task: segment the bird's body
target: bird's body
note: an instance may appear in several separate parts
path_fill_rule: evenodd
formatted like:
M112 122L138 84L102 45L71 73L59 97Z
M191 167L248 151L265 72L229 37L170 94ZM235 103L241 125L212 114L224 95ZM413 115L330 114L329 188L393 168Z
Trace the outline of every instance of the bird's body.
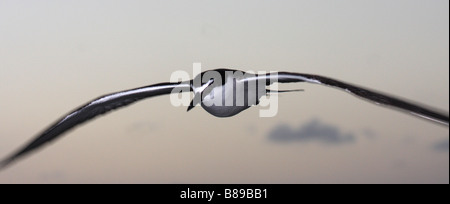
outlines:
M391 107L434 122L448 126L449 122L448 113L442 113L426 107L402 100L392 96L326 77L315 75L285 72L281 72L258 75L237 70L227 69L218 69L204 72L203 72L190 81L171 83L162 83L115 93L100 97L82 106L63 117L41 133L29 143L7 158L0 163L0 168L6 167L10 163L27 154L60 136L69 130L100 115L110 111L150 97L173 93L175 89L194 92L194 97L187 111L199 104L210 114L217 117L230 117L236 115L254 105L258 104L261 97L273 90L268 90L266 86L276 82L283 83L304 82L324 85L344 90L359 97L366 99L375 103Z
M202 75L199 75L205 80L212 80L212 83L206 89L201 92L193 92L197 96L202 96L194 99L192 101L199 100L203 109L204 109L209 113L217 117L231 117L254 105L258 104L261 97L266 94L265 84L258 89L257 81L249 81L245 79L255 77L256 75L235 70L225 69L218 69L213 72L206 72ZM196 86L195 80L200 80L198 77L193 80L193 86Z

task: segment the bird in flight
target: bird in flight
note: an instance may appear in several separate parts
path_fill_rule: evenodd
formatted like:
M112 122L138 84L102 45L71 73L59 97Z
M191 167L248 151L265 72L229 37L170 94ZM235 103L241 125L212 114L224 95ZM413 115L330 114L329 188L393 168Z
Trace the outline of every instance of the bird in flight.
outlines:
M307 83L319 84L344 90L347 92L380 105L387 106L442 125L448 126L449 122L449 118L448 113L443 113L436 110L372 90L348 83L323 76L307 74L286 72L279 72L264 74L254 74L232 69L216 69L203 72L198 75L192 80L174 83L161 83L114 93L102 96L85 104L59 119L19 150L0 162L0 170L27 154L39 148L77 126L98 116L119 108L129 105L140 100L156 96L187 91L194 93L194 97L187 110L190 110L199 104L209 113L217 117L231 117L252 106L258 104L261 97L267 94L294 91L299 90L289 90L285 91L271 90L266 87L276 82L281 83L308 82Z

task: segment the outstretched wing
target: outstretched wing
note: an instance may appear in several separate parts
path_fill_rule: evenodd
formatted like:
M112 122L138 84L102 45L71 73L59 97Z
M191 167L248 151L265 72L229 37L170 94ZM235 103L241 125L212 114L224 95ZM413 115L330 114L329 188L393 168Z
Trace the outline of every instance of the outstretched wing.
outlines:
M107 95L98 98L84 105L72 112L62 118L45 130L24 147L4 160L0 164L0 169L7 166L9 164L20 157L40 147L46 143L60 136L67 131L89 120L118 108L120 108L146 98L165 94L169 94L176 88L183 90L190 90L190 82L181 82L179 83L162 83L139 88L128 90Z
M342 89L348 92L363 98L374 102L378 104L389 106L409 113L416 116L439 123L445 125L449 126L449 118L448 113L441 113L430 108L425 107L422 105L415 104L395 97L365 88L340 81L330 78L317 75L306 74L285 72L279 72L277 73L272 73L264 75L259 75L255 78L258 80L268 80L267 83L268 84L272 83L269 81L283 83L302 82L315 83Z

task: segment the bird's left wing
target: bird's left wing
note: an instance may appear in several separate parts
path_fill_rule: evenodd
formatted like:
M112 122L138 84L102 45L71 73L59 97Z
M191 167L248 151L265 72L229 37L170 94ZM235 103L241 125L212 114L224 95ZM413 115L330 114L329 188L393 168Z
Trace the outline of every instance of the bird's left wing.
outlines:
M0 169L6 166L15 160L51 141L71 129L102 114L104 114L118 108L126 106L140 100L151 97L166 94L170 94L175 88L186 91L190 91L190 82L180 82L178 83L162 83L139 88L119 92L106 95L98 98L86 104L66 115L45 130L24 147L7 158L0 163Z

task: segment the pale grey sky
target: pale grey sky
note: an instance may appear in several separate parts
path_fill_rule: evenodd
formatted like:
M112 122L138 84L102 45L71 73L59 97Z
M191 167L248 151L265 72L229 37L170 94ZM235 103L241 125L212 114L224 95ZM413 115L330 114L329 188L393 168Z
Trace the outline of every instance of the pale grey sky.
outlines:
M246 70L287 71L321 74L403 97L447 111L449 106L449 2L444 0L269 1L71 1L3 1L0 6L0 157L8 155L64 114L92 99L107 93L167 81L173 71L184 70L192 73L192 62L202 62L203 70L224 67ZM253 107L232 118L215 118L198 107L186 114L186 107L172 107L167 96L150 99L101 117L73 131L0 173L0 183L449 183L449 128L438 125L368 103L338 90L308 84L288 84L279 88L303 88L306 92L282 94L279 99L279 114L272 118L258 118L259 107ZM313 128L319 139L295 139L288 141L273 140L272 135L283 127L300 137L311 137L304 128ZM349 135L353 140L338 143L326 142L328 138L344 138Z

